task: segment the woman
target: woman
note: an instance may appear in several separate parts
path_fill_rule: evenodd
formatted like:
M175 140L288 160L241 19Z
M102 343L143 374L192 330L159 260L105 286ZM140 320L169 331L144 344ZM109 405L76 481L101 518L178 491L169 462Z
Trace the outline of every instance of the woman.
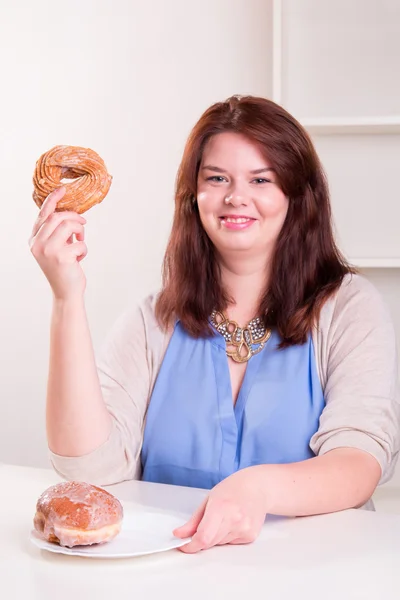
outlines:
M366 504L378 483L391 477L399 449L399 397L397 383L395 338L391 320L375 288L348 266L335 245L331 228L328 190L319 160L306 132L285 110L264 98L234 97L210 107L194 128L187 143L177 180L175 215L164 264L164 278L161 292L121 317L111 334L96 365L84 305L85 278L79 262L85 257L84 218L74 213L54 212L64 190L51 193L41 210L31 238L32 252L50 282L54 294L47 406L47 433L54 468L66 478L83 479L105 485L132 478L207 488L212 491L187 524L174 532L179 537L193 536L183 551L194 552L219 544L250 542L257 537L267 513L294 516L332 512Z

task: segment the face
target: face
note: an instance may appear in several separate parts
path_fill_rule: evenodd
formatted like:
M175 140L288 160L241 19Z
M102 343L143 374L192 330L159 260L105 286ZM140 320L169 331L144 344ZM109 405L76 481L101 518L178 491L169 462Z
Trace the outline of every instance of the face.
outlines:
M261 153L257 146L241 134L227 132L211 136L205 147L199 171L197 186L197 200L201 222L207 234L221 255L240 251L252 254L264 253L266 257L271 253L287 214L288 200L281 190L277 182L276 175Z

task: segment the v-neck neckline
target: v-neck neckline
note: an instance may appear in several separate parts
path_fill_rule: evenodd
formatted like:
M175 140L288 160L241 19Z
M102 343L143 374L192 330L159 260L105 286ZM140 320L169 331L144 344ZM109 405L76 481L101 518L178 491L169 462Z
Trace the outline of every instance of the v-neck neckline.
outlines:
M260 356L262 352L258 353L260 354L255 355L248 361L244 376L238 392L236 401L234 404L232 385L228 361L230 360L226 355L226 367L229 380L229 385L232 404L233 411L237 424L239 424L241 420L247 400L256 377L261 361Z
M225 360L224 369L228 378L228 382L231 404L236 421L240 420L242 414L249 394L260 364L262 355L267 349L271 336L266 342L263 349L259 353L252 356L247 363L247 365L243 379L238 392L236 402L234 402L232 384L229 366L229 360L231 360L226 353L226 342L222 334L212 325L214 333L214 337L210 340L223 350Z

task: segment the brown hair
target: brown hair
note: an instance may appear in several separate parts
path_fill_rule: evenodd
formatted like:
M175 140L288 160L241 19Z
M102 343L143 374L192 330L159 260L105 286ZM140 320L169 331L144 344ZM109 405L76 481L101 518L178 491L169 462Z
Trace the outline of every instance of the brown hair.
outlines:
M156 316L161 326L168 327L178 318L188 333L194 337L211 335L209 316L214 309L224 310L229 302L226 290L222 287L219 267L213 245L202 226L196 201L197 177L204 147L212 135L228 131L240 133L256 144L275 171L279 185L289 200L288 212L275 246L270 272L270 281L260 303L259 312L268 327L276 328L282 339L281 347L304 343L311 329L315 325L324 302L338 289L346 273L355 272L346 262L335 244L331 223L331 211L328 188L324 172L310 138L302 126L280 106L267 99L249 96L242 97L234 96L223 102L214 104L203 114L189 136L177 175L174 218L163 266L163 287L156 304Z

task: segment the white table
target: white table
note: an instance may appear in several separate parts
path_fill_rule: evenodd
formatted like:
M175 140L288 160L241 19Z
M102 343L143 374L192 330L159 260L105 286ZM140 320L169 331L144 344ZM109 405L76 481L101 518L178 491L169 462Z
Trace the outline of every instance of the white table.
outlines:
M261 598L271 600L300 600L314 598L328 600L398 600L400 596L400 516L352 510L330 515L297 519L269 518L259 538L253 545L219 547L194 555L187 555L175 550L145 557L115 560L102 560L72 557L41 551L30 543L29 538L36 501L43 490L60 480L52 470L0 465L0 598L7 600L99 600L218 599L223 600ZM157 509L191 514L205 495L205 491L139 482L128 482L107 488L122 500L130 500Z

